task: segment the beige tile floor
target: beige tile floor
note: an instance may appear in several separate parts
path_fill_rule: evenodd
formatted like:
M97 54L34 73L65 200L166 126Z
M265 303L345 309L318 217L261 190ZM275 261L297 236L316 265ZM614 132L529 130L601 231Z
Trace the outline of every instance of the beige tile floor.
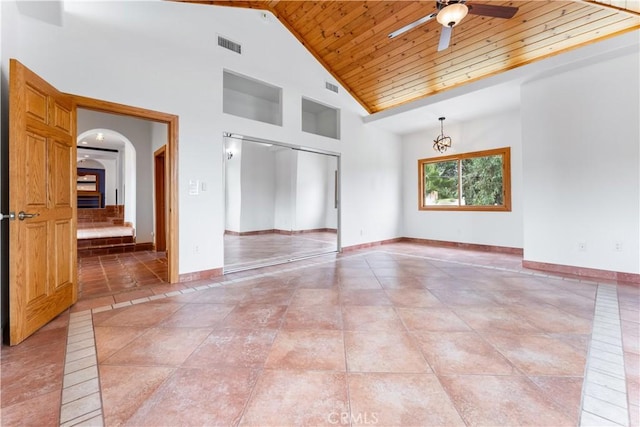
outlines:
M166 252L143 251L128 253L86 257L78 258L78 270L79 298L83 304L87 304L90 300L102 297L111 297L112 302L117 302L135 299L140 297L153 295L153 286L167 285L168 269Z
M392 245L225 276L222 282L159 289L155 295L88 310L86 306L63 315L20 346L2 351L2 425L54 425L60 421L60 403L64 423L96 425L351 425L420 426L431 425L638 425L640 347L638 337L640 288L523 271L519 256L403 244ZM60 386L66 351L68 373L75 375L74 385ZM69 393L85 386L86 394L69 397ZM622 379L613 361L619 351ZM87 324L96 337L86 336ZM68 318L72 319L66 345Z
M335 232L307 232L288 235L274 233L242 236L224 234L224 250L225 254L224 267L226 272L235 271L272 264L285 262L291 259L301 258L314 255L336 252L338 248L338 238Z

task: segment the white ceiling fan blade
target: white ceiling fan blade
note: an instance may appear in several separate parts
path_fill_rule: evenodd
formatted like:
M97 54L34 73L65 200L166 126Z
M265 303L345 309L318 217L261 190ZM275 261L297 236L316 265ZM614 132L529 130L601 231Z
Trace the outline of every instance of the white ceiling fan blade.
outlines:
M443 26L441 30L441 33L437 51L441 51L447 49L449 46L452 33L452 27L448 26Z
M431 14L417 20L393 32L388 35L389 38L394 38L420 25L436 17L437 11Z

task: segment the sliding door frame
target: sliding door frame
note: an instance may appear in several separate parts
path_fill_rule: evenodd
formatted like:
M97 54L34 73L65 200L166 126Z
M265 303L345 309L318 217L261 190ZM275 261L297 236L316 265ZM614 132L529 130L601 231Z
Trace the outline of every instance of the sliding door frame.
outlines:
M335 204L337 211L337 217L336 222L337 230L336 234L337 238L336 249L336 253L342 253L341 234L341 213L342 209L341 180L341 153L293 144L234 133L224 132L222 136L223 140L227 138L232 138L253 143L268 144L298 151L306 152L335 157L337 169L335 187ZM226 144L222 143L222 153L221 151L223 166L223 187L225 190L223 193L223 205L225 209L223 229L226 229L226 207L227 201L225 196L226 192L226 173L227 161ZM296 259L302 259L314 256L319 256L327 253L320 253L317 255L313 255L301 257ZM272 265L290 262L284 261L282 262L274 262ZM223 268L226 274L226 265ZM260 264L259 268L266 264ZM223 244L223 255L224 253L224 242ZM248 269L255 267L249 267Z

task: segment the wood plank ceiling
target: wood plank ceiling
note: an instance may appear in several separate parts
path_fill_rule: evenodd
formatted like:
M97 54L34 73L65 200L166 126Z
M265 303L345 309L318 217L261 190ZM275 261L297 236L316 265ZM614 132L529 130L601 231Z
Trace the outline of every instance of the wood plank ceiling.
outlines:
M393 39L388 38L388 34L436 10L436 1L291 1L287 0L237 1L232 0L200 1L186 0L194 3L262 9L272 12L325 67L360 103L370 113L375 113L563 52L626 32L640 28L640 2L635 0L569 1L514 1L477 0L476 3L518 7L518 12L510 20L469 14L455 27L449 48L437 53L438 42L442 26L434 19Z

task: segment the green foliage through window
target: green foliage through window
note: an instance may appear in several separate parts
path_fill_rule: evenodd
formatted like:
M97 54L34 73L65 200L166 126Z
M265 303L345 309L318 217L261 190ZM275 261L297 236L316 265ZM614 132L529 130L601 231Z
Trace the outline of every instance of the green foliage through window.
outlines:
M477 206L503 205L503 178L502 155L494 155L488 156L472 158L461 160L462 176L462 196L466 205Z
M458 161L427 163L424 165L425 187L425 200L428 200L427 204L458 204Z
M420 179L420 209L450 209L473 210L510 210L510 151L508 147L500 149L444 157L432 159L423 159L419 161Z

